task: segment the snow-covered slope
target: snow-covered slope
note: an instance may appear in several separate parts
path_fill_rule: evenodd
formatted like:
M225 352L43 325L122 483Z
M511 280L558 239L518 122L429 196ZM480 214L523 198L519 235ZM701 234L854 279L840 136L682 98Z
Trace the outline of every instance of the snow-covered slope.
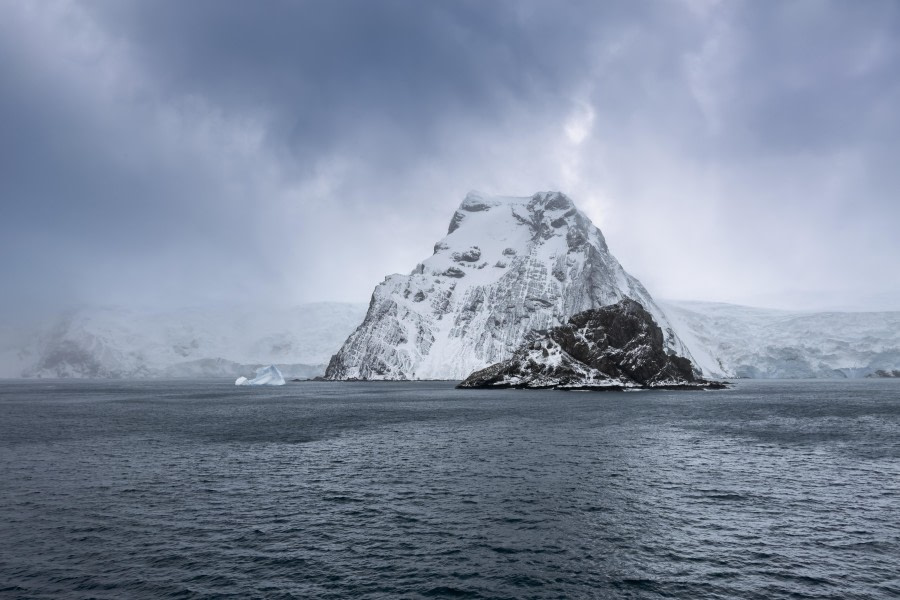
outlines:
M322 375L328 359L364 317L365 304L315 303L288 309L245 308L212 310L194 309L157 313L120 309L82 309L59 316L49 326L25 335L19 330L16 343L7 342L0 351L1 375L7 377L187 377L234 376L262 365L275 364L288 378Z
M879 369L890 370L900 368L900 312L793 312L705 302L666 302L662 305L682 340L687 344L694 359L708 376L767 378L799 378L864 377Z
M530 331L556 326L585 309L613 304L627 296L641 303L663 328L667 349L683 356L688 353L640 281L627 274L608 249L602 233L560 192L542 192L529 197L490 197L474 192L468 194L451 220L448 235L435 245L433 255L415 267L410 275L390 275L375 290L364 322L348 339L329 364L327 376L333 379L462 379L474 371L510 357Z

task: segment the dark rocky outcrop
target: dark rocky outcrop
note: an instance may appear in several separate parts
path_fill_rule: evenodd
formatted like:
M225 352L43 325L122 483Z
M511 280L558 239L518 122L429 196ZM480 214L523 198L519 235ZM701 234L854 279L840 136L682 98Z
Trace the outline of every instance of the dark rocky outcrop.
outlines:
M452 255L453 260L457 262L477 262L481 256L481 252L480 248L476 246L473 246L462 252L453 252Z
M872 373L866 376L872 378L900 378L900 370L894 369L895 370L878 369Z
M626 298L615 304L578 313L565 324L551 329L532 333L511 358L471 374L459 387L464 388L536 388L618 390L632 388L694 389L699 388L721 388L725 385L699 378L690 360L665 352L664 334L649 312L636 301Z
M462 212L456 211L453 216L451 220L450 224L448 228L448 234L452 233L457 230L463 221L465 216Z

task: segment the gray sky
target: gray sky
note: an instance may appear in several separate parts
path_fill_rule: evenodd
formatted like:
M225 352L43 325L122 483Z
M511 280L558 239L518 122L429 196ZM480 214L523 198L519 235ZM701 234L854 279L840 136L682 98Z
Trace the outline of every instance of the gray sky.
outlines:
M408 271L429 254L467 190L524 195L540 190L564 190L601 227L618 259L658 297L713 300L782 307L900 309L900 4L894 0L795 1L635 0L605 2L354 0L257 3L234 0L41 2L0 1L0 307L5 316L75 303L171 307L235 303L288 304L319 300L367 301L373 287L388 273Z

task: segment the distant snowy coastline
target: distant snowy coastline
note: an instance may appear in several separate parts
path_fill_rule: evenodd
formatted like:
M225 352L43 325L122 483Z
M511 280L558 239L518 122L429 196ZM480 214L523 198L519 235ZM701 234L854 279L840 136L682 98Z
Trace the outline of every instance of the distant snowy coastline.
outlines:
M106 309L84 310L60 316L41 329L4 330L0 336L0 378L176 378L233 377L273 363L288 379L323 376L327 362L366 314L366 304L319 303L282 311L244 309L214 313L191 310L149 315L133 311ZM862 378L900 370L900 312L795 312L698 301L659 301L660 306L706 376L736 378Z
M879 370L890 372L900 367L900 311L884 312L803 312L756 308L722 303L669 301L660 303L681 337L690 349L695 361L707 376L737 378L859 378L868 376Z
M308 378L323 374L328 360L365 314L366 305L350 303L310 303L287 309L264 307L245 307L211 310L191 309L157 312L109 308L82 309L59 315L41 327L9 329L0 338L0 378L179 378L234 377L242 373L251 373L261 366L274 365L288 378Z

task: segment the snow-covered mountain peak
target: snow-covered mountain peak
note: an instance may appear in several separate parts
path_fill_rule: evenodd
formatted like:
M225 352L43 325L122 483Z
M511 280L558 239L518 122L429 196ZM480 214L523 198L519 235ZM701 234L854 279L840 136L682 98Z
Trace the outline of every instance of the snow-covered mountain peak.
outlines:
M333 359L327 373L331 378L402 379L461 379L476 369L507 358L530 330L551 327L586 309L609 305L629 296L644 305L664 329L668 350L685 356L687 352L642 284L626 273L609 251L601 233L564 193L543 191L528 197L489 196L470 191L453 215L447 235L434 246L434 253L406 275L391 275L375 289L367 318Z
M554 261L574 250L590 245L602 252L608 252L603 236L587 217L577 209L571 199L561 192L540 192L528 197L489 196L473 191L468 194L454 214L446 236L434 246L434 255L415 268L412 274L424 274L455 279L458 287L467 287L495 280L518 258L529 256L545 261Z
M455 233L464 223L470 228L488 223L527 226L535 237L548 233L550 229L543 230L543 225L557 222L550 228L558 228L574 224L570 218L579 213L571 199L561 192L539 192L529 197L489 196L473 191L468 194L452 217L447 234Z

